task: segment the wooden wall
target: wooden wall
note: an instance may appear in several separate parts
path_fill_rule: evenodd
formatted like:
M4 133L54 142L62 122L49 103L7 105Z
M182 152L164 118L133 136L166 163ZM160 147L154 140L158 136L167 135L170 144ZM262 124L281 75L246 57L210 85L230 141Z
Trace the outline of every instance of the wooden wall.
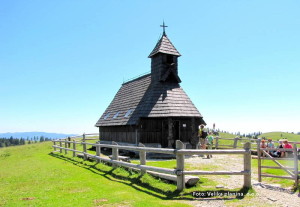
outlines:
M101 140L106 141L125 142L134 144L135 143L160 143L164 147L168 147L168 138L169 134L168 127L168 118L141 118L139 126L114 126L100 127L99 130ZM198 125L202 122L200 118L191 118L189 117L185 118L179 117L181 118L171 117L173 141L180 140L183 142L190 142L193 146L197 141Z
M139 137L136 137L136 128L138 127L134 126L127 125L125 126L115 126L99 127L100 140L105 141L126 142L129 143L136 143L136 139Z
M169 136L168 127L168 118L145 118L141 119L140 126L140 142L145 143L160 143L164 147L168 147L168 134ZM198 130L198 126L201 122L200 118L192 120L193 118L181 118L172 117L172 135L174 141L179 140L186 142L191 142L191 140L197 136Z

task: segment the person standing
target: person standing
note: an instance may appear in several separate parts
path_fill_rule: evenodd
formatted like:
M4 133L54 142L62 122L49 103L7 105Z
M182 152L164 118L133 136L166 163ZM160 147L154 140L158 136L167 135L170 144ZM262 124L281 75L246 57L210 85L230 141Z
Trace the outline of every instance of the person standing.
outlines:
M208 150L212 150L213 142L214 139L213 134L211 131L207 137L207 148ZM207 156L208 159L212 158L212 156L213 155L209 154Z
M201 146L201 149L206 149L206 144L207 130L205 129L203 124L201 124L198 132L199 142Z

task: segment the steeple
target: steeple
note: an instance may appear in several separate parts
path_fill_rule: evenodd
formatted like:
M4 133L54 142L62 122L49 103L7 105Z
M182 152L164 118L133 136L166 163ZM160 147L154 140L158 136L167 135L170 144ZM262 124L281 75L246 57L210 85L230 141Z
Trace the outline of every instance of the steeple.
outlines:
M164 22L162 23L164 24L159 26L163 27L163 34L161 38L157 43L155 47L148 57L151 58L153 56L158 53L162 53L174 55L179 57L180 56L181 56L179 52L176 49L168 38L166 34L165 29L167 27Z
M163 35L166 36L165 29L167 27L169 27L165 25L164 21L163 20L163 25L160 25L160 27L163 27Z
M163 25L160 26L163 27L163 34L162 36L148 57L151 58L151 72L152 82L158 82L156 81L164 82L168 81L180 83L181 81L179 77L178 76L178 64L177 59L180 55L181 56L174 46L168 38L165 31L165 27L167 27L163 21Z

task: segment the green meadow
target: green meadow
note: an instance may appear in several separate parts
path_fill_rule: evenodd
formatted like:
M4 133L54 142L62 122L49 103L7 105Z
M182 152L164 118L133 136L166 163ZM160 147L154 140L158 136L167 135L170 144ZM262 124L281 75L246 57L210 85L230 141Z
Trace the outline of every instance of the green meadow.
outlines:
M52 154L52 142L45 142L21 146L2 148L0 150L0 206L74 206L191 206L187 203L194 199L191 195L193 191L200 191L215 190L216 183L206 178L202 178L200 182L196 186L186 189L182 192L176 192L176 184L167 182L154 178L148 174L142 175L134 171L129 171L119 167L115 169L110 166L100 163L85 161L79 158L73 158L70 153L66 155L57 153ZM160 164L170 168L174 165L173 161L163 161ZM245 189L231 189L232 192L239 192Z

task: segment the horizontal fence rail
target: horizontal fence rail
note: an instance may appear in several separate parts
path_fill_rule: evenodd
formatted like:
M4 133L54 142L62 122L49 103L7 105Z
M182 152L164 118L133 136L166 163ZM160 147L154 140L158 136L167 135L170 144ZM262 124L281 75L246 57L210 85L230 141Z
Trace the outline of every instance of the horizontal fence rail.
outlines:
M127 168L140 170L142 174L148 171L176 176L177 190L182 191L185 187L185 175L244 175L244 187L251 187L251 143L245 143L243 149L214 150L201 150L185 149L185 144L178 140L176 142L176 149L146 147L140 143L139 146L129 146L119 145L115 141L110 144L103 144L86 142L87 135L97 135L95 134L85 134L82 136L76 136L76 138L82 138L81 141L70 140L70 138L62 139L53 141L54 152L66 153L69 151L73 152L73 157L77 156L77 153L82 153L84 159L93 158L98 162L100 161L112 164L113 167L121 166ZM239 154L244 156L243 162L244 166L244 170L240 171L189 171L185 170L185 155L202 155L204 154ZM153 153L174 155L176 158L176 169L172 169L149 166L146 165L146 153ZM119 150L125 150L139 152L140 164L136 164L125 162L121 160L122 156L119 156ZM108 148L112 149L111 159L109 158L101 157L101 148ZM96 155L87 153L87 145L96 147ZM77 149L77 145L82 145L83 151Z

